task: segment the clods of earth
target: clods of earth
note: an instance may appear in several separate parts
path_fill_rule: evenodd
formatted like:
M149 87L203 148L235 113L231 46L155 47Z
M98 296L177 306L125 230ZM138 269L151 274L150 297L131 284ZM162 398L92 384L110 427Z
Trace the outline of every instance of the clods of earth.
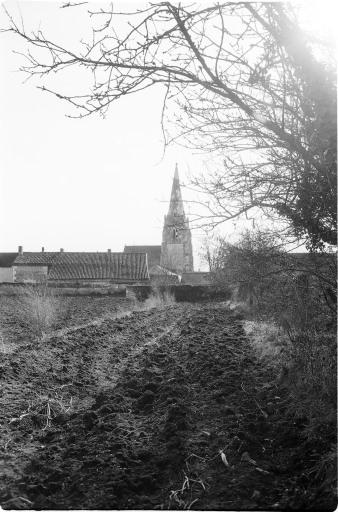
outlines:
M320 453L320 447L309 446L302 434L302 426L286 414L290 393L277 385L276 371L258 359L243 330L241 320L221 303L181 304L107 317L91 325L69 328L56 332L39 343L22 335L16 349L1 355L1 471L3 475L0 502L4 509L156 509L240 510L334 509L333 499L311 483L314 476L309 470L316 448ZM106 310L118 310L120 306L111 299L100 299ZM90 298L93 307L100 303Z

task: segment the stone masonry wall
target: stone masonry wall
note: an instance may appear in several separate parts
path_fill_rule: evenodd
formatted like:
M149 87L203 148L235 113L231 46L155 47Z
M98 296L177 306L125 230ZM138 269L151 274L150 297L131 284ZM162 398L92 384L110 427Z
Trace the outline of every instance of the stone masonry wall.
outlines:
M48 267L46 266L35 265L33 266L24 265L20 266L13 266L14 274L14 282L39 282L47 280L48 271Z

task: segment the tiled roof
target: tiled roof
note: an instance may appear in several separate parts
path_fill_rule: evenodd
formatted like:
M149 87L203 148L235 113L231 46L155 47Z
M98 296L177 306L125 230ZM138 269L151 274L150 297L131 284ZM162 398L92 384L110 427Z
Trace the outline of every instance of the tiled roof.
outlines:
M167 269L166 268L159 265L154 265L154 266L149 268L149 273L154 275L163 276L167 276L171 275L176 276L178 275L174 272Z
M133 281L137 281L144 280L149 278L146 260L146 255L137 253L132 254L124 253L68 253L65 252L57 254L53 261L49 275L50 280L98 279L111 279Z
M50 265L56 256L61 253L53 252L25 252L22 254L17 254L15 259L13 265Z
M130 246L126 245L124 248L124 253L146 253L148 256L148 266L151 267L155 265L160 265L161 253L161 245L154 245Z
M1 268L6 267L11 267L15 259L18 255L17 251L16 253L0 253L0 266Z

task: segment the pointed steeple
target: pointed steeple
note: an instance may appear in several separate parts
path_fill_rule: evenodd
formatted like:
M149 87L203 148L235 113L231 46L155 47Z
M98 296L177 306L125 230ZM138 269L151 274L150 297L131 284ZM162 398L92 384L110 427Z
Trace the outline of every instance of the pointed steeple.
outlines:
M181 191L177 164L176 164L172 187L168 214L165 216L162 237L161 262L161 266L170 270L181 273L193 271L193 259L191 238L191 234L189 226L189 221L185 215Z
M178 166L178 165L176 162L175 168L174 179L178 180L179 181Z
M178 216L185 215L180 185L179 179L178 168L177 162L176 164L174 176L171 193L170 203L169 208L168 215Z

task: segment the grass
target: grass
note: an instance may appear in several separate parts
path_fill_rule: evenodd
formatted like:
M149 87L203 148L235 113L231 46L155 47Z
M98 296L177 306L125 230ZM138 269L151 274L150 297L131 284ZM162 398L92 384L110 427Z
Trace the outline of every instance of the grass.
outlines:
M299 334L295 340L293 346L293 356L285 383L290 389L294 399L291 407L292 411L296 417L306 417L310 423L306 433L310 436L323 435L315 432L318 428L322 432L321 425L327 426L335 423L336 415L335 407L336 405L336 338L334 334L330 333L323 333L313 332Z
M44 393L36 393L36 397L29 401L27 409L22 412L19 416L11 419L8 423L18 423L29 420L40 428L44 430L52 426L53 420L57 421L57 419L70 413L73 409L73 398L67 393L63 393L62 390L54 390Z
M144 300L138 297L136 293L131 290L128 293L128 297L130 301L132 311L144 311L156 308L160 308L166 306L171 305L175 303L175 298L173 294L171 294L167 287L163 286L153 286L152 291L148 297Z
M143 305L146 309L150 309L160 307L171 305L175 303L175 298L168 290L161 288L154 287L152 292L150 296L146 299Z
M299 421L302 425L302 435L304 447L310 447L316 454L306 470L313 492L324 497L332 497L336 491L336 439L337 369L336 333L333 327L333 314L320 299L319 290L314 289L306 296L301 297L297 294L284 296L282 291L276 287L274 296L269 295L262 307L251 306L245 301L230 302L227 306L244 316L243 326L257 355L277 370L275 374L279 375L276 384L286 390L289 397L287 409L285 413L292 423Z
M271 359L275 364L277 360L284 361L292 351L292 345L286 333L274 322L250 320L245 320L243 323L243 327L250 340L253 347L260 358L264 358Z
M15 348L15 345L5 340L5 338L1 330L0 331L0 353L5 354L9 354L13 352Z
M62 309L60 300L50 288L45 284L41 284L37 285L32 285L23 288L18 298L21 315L23 320L39 339L43 339L44 335L47 334L56 323L62 313Z

